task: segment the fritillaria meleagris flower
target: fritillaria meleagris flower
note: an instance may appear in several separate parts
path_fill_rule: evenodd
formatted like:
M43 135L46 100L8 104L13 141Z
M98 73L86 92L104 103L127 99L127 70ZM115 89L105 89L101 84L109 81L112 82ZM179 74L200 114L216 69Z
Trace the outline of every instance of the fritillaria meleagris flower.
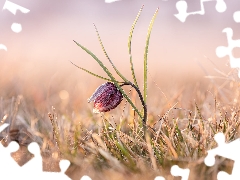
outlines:
M110 111L110 110L115 108L119 105L123 98L122 94L121 93L114 84L110 82L107 82L98 87L91 97L88 100L88 102L94 102L94 107L93 111L94 113L105 112Z

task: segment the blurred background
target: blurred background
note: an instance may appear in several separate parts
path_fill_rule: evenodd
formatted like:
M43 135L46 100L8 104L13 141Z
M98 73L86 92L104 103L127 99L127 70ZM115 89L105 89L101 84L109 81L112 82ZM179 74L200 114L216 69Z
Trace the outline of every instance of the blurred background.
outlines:
M8 51L0 50L0 97L8 98L20 94L29 99L41 108L49 107L59 102L63 108L67 106L78 108L84 108L87 104L87 99L100 84L104 82L74 67L69 61L72 61L78 65L96 73L106 76L103 71L92 58L73 42L74 39L95 53L109 68L110 66L101 49L94 29L93 22L96 24L106 50L108 54L117 67L131 80L131 75L127 45L129 33L132 24L140 8L144 4L144 9L134 31L132 43L132 50L134 66L139 82L142 86L143 58L146 36L149 23L156 9L160 7L151 35L148 60L149 78L149 98L163 98L161 92L157 90L159 97L150 93L160 88L166 96L170 96L170 92L190 84L205 89L209 88L206 84L212 83L221 84L226 80L206 79L205 76L224 76L215 71L216 68L225 74L233 70L229 67L228 57L218 58L215 53L215 49L219 46L228 46L226 34L221 31L227 27L233 28L233 39L240 39L240 23L236 23L233 18L233 13L240 10L240 0L226 0L227 10L221 14L215 9L216 1L204 2L205 15L190 15L183 24L173 15L178 13L176 6L176 0L165 1L161 0L124 0L112 3L106 3L102 0L73 0L69 1L57 0L46 1L42 0L11 0L15 3L30 10L26 15L18 10L15 16L7 10L2 10L0 17L0 44L7 45ZM188 12L198 11L201 9L200 0L188 1ZM10 29L13 22L20 23L23 28L21 33L15 33ZM234 56L239 59L240 55L239 49L234 49ZM0 7L4 6L5 0L0 0Z

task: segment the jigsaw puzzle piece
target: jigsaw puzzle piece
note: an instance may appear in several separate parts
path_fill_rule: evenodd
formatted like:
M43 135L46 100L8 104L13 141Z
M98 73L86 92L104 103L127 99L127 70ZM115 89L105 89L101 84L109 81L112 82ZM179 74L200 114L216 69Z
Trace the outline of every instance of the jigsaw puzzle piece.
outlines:
M233 68L238 68L239 71L240 65L240 58L236 58L234 57L232 52L234 48L239 47L240 47L240 39L236 40L233 40L232 38L233 34L233 30L229 27L224 29L223 30L222 32L226 33L228 43L228 47L220 46L216 48L216 55L220 58L221 58L228 55L229 57L230 63L230 67ZM240 79L240 70L238 75L239 77Z
M34 172L35 171L41 172L42 170L42 159L39 146L36 142L32 142L32 143L28 145L28 151L34 155L34 158L32 159L24 165L23 164L23 168L30 170Z
M188 6L186 1L179 1L176 3L176 7L178 11L178 14L173 15L181 21L181 22L185 22L187 17L190 15L194 15L197 14L201 15L205 14L204 6L203 3L207 1L212 1L210 0L201 0L201 7L200 11L190 12L188 14L187 10Z
M155 180L165 180L165 178L161 176L158 176L153 179Z
M225 12L227 8L226 4L224 0L217 0L217 2L215 8L219 13Z
M42 167L42 159L40 153L40 149L37 143L33 142L28 146L28 151L34 155L35 156L22 166L19 166L21 173L19 175L19 179L28 179L26 180L35 179L41 179Z
M223 171L220 171L217 176L217 180L227 180L225 179L231 180L231 178L229 174Z
M69 167L70 166L70 162L67 160L61 160L59 164L61 171L61 172L65 172Z
M178 166L179 165L176 165L172 166L170 171L173 176L181 176L182 178L182 180L188 180L190 172L190 170L188 169L183 169Z
M7 47L3 44L0 44L0 51L2 49L6 51L7 51Z
M9 11L13 14L16 15L17 10L21 11L22 13L26 13L30 12L30 10L18 5L7 0L6 0L4 6L3 5L3 10L7 9ZM22 31L22 27L21 24L15 23L14 22L11 26L12 31L16 33L18 33Z
M185 1L178 1L176 4L176 8L178 12L178 14L174 14L174 16L182 22L185 22L187 17L189 16L189 13L187 13L187 2Z
M15 179L17 174L19 174L20 171L19 166L11 156L10 153L13 152L17 151L19 147L18 143L14 141L11 141L7 147L4 147L0 142L0 160L1 158L0 165L1 172L0 175L1 176L0 178L9 179Z
M185 22L187 17L190 15L196 15L196 14L200 15L204 15L205 13L204 4L202 3L210 1L215 1L213 0L201 0L200 3L201 7L200 11L188 12L187 13L188 6L186 1L183 1L181 0L176 3L176 8L178 12L178 14L174 14L174 16L182 22ZM217 0L215 8L217 11L221 13L222 12L226 11L227 7L225 1L223 0Z
M230 175L225 172L221 171L218 174L218 179L232 179L239 179L240 175L240 170L239 172L240 166L240 157L239 153L240 147L240 139L237 139L229 143L225 143L225 136L223 133L219 133L215 135L214 138L218 145L219 146L215 148L208 151L208 155L205 157L204 161L207 166L213 166L215 163L215 157L216 155L224 157L230 159L234 161L234 165L233 167L232 174Z
M231 175L223 171L220 171L217 176L217 180L239 180L239 177L234 177Z
M233 166L232 174L229 174L223 171L220 171L217 176L217 179L220 180L239 180L240 174L239 170L240 168L240 162L239 164L240 159L236 160L235 159L234 168Z
M206 165L209 164L213 164L212 159L213 161L213 157L214 159L216 155L224 157L230 159L234 161L237 159L240 159L240 155L238 151L239 149L240 151L240 139L237 139L233 141L230 143L225 143L225 137L223 133L217 133L214 138L218 145L219 146L215 148L208 151L208 154L206 158L205 159Z
M1 151L0 156L1 162L6 162L6 158L10 156L8 149L9 150L14 151L18 149L20 147L17 147L13 145L12 145L13 147L10 146L10 143L9 145L6 149L2 144L2 141L0 141L0 153ZM0 133L10 125L6 123L5 123L1 125L0 128ZM0 168L1 170L4 166L4 165L0 163ZM14 143L13 141L12 143Z
M15 23L14 22L11 26L12 31L16 33L18 33L22 31L22 27L21 24Z
M72 179L68 177L65 173L65 172L68 168L70 164L71 163L67 160L61 160L60 162L60 166L61 172L42 172L40 176L42 180L43 179L55 179L66 180L70 180Z
M204 161L207 166L213 166L215 163L215 156L219 154L219 153L222 154L224 153L219 151L223 151L220 149L220 150L215 148L215 149L210 150L209 149L208 154L205 158ZM219 134L215 134L214 138L218 145L218 147L224 147L225 143L225 137L223 133L217 133Z
M5 128L9 126L9 124L5 123L1 125L0 128L0 132L2 132Z
M215 163L215 155L216 154L212 153L213 152L209 150L207 155L204 160L205 165L208 166L213 166Z
M17 10L21 11L22 13L26 13L30 12L30 10L21 6L11 2L7 0L6 0L4 6L3 5L3 10L7 9L9 11L13 14L16 15Z
M22 166L21 170L23 175L27 176L28 179L51 179L70 180L70 179L66 174L65 176L65 171L66 171L70 164L71 163L67 160L61 160L60 162L60 166L61 172L45 172L43 171L42 158L39 145L35 142L32 142L28 147L29 153L30 151L33 155L34 153L34 158L33 158L28 162ZM28 174L30 171L32 175L28 175Z
M224 57L230 54L231 53L231 49L227 47L223 46L220 46L216 48L216 55L220 58Z
M89 176L85 175L83 176L82 176L80 180L92 180Z
M233 18L236 23L240 23L240 11L236 11L233 15Z

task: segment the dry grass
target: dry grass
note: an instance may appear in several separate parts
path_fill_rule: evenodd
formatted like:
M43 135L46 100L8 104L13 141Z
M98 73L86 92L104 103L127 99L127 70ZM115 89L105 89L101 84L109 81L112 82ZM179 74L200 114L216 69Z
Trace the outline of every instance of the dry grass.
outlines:
M55 106L49 112L48 108L44 109L28 96L19 96L11 99L2 97L0 104L0 114L3 119L2 121L10 122L11 126L1 134L2 140L5 144L12 140L16 140L22 147L26 147L30 142L35 141L40 145L45 164L43 169L48 170L58 171L57 161L62 158L71 160L71 165L67 172L68 175L74 179L78 179L84 174L88 174L94 179L154 179L157 175L161 175L168 179L178 179L170 176L170 169L172 165L177 164L183 168L191 168L190 179L216 179L216 174L220 170L231 172L232 161L218 158L217 165L213 167L209 167L205 166L203 161L206 154L209 149L216 147L216 144L213 138L217 132L223 132L228 142L233 140L239 137L239 90L238 83L231 80L227 80L224 87L210 83L202 84L205 88L201 88L201 83L185 85L184 88L179 87L178 90L168 91L164 96L172 98L165 98L154 84L150 89L156 89L149 93L148 111L148 126L146 138L143 137L143 131L139 117L132 110L128 103L123 101L120 106L111 112L103 114L91 114L91 106L87 106L87 97L75 97L85 105L80 111L70 107L63 109L62 104L55 101L49 105ZM133 101L140 107L135 91L133 89L129 92ZM162 101L155 101L154 96L160 97ZM26 156L22 156L22 162L26 161ZM154 94L153 98L150 94Z

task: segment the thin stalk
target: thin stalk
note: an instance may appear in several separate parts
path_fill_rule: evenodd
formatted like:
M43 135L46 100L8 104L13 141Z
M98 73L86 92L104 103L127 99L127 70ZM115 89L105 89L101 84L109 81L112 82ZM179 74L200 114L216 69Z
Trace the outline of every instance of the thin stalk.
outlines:
M145 103L146 103L147 97L147 74L148 70L147 63L148 54L149 42L152 29L153 25L157 15L159 9L158 7L152 18L149 25L148 30L146 41L145 49L144 54L144 81L143 88L144 86L143 91L143 95Z
M73 61L70 61L74 66L92 75L101 79L113 82L115 82L111 80L111 79L100 76L84 68L80 67L72 62Z
M129 81L121 74L113 63L111 59L109 57L104 47L101 39L97 28L95 24L93 22L93 24L95 28L96 34L97 32L98 39L102 48L103 51L106 57L109 61L112 66L117 74L126 82Z
M139 11L136 18L135 19L132 25L129 36L128 42L128 46L130 61L131 68L132 74L133 79L136 86L138 87L138 86L135 74L132 60L131 46L132 42L131 44L133 32L137 22L143 9L144 5L143 5Z
M147 125L146 127L147 115L147 106L144 100L141 92L137 86L131 82L124 82L124 83L119 86L129 85L133 87L137 92L138 94L143 107L144 113L142 120L143 124L144 132L145 135L146 129Z

